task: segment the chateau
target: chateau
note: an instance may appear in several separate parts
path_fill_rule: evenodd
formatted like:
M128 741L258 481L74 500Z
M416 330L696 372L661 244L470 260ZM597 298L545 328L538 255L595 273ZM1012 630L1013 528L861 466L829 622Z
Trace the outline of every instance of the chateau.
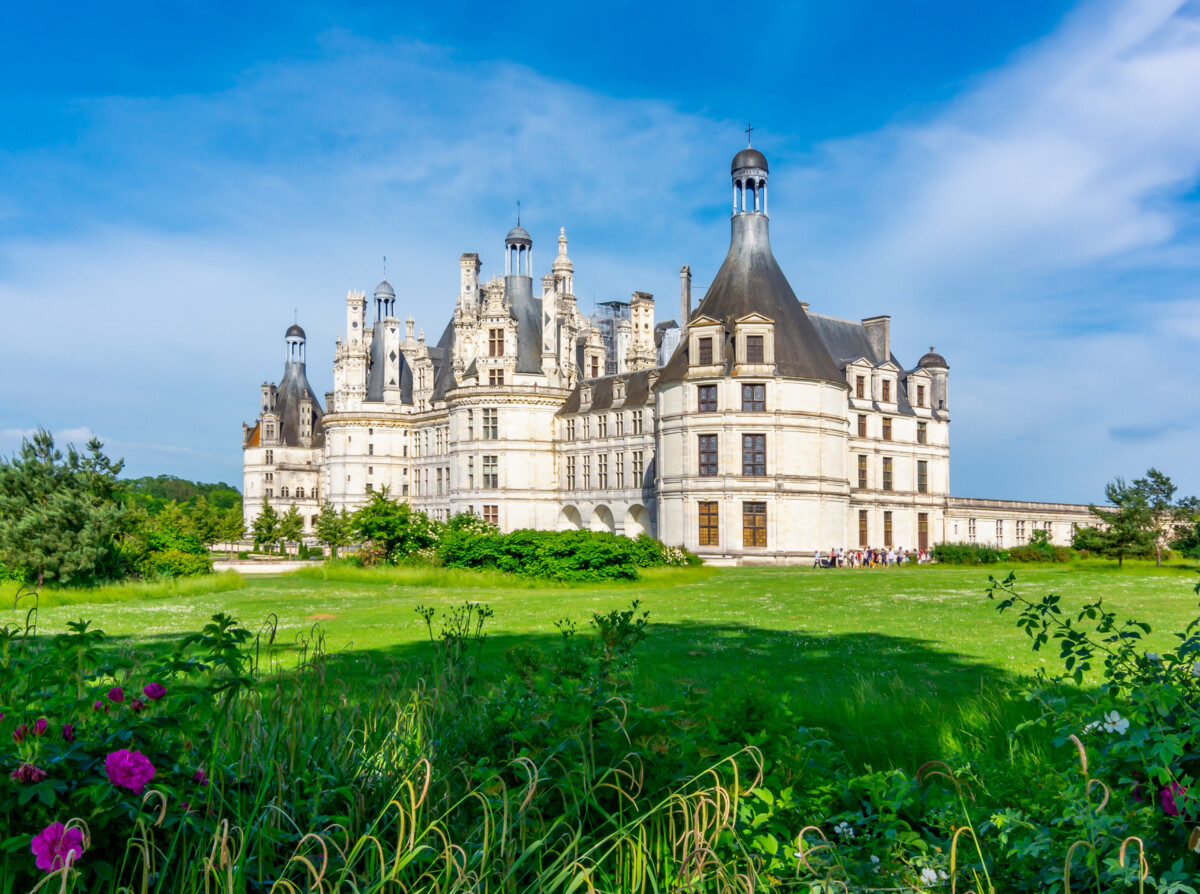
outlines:
M801 561L829 548L885 547L928 548L939 541L971 541L1013 546L1046 529L1056 543L1069 543L1073 524L1089 523L1085 506L950 497L949 364L932 348L909 368L893 352L888 315L849 321L820 313L797 297L773 255L769 240L767 159L751 147L733 157L730 249L702 301L692 309L690 268L681 268L679 318L656 324L654 296L639 291L589 319L577 307L566 233L560 229L556 255L535 291L532 236L518 224L505 238L505 276L481 283L479 255L462 254L455 312L434 345L397 316L395 291L385 279L371 296L353 290L347 295L345 333L337 338L332 391L320 402L306 379L304 331L296 324L287 329L285 373L279 385L263 384L259 419L243 428L245 513L249 525L266 499L279 508L295 503L310 527L324 502L354 510L381 488L437 519L471 511L505 530L587 528L635 536L643 531L716 562L777 563Z

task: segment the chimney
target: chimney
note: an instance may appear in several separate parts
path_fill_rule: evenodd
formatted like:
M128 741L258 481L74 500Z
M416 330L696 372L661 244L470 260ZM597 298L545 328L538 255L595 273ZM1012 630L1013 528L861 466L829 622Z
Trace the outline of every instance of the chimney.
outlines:
M886 363L891 359L890 344L890 316L885 315L862 319L862 323L877 359L877 363Z
M684 264L681 268L680 276L681 288L681 318L679 322L681 330L686 329L691 313L691 282L692 276L689 265Z

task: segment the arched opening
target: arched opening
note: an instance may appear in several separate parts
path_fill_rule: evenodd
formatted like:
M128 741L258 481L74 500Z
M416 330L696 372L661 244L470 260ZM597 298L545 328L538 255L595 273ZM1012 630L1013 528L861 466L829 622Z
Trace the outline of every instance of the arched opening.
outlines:
M758 201L756 185L752 180L748 185L749 194L747 199L747 203L751 211L758 211Z
M607 505L599 505L594 509L591 520L590 525L591 530L598 532L607 532L611 533L615 531L615 522L613 514Z
M581 516L579 511L574 505L569 505L562 508L559 515L558 524L558 530L580 530L583 526Z
M650 516L648 510L640 504L635 504L628 509L624 522L624 534L629 537L635 538L641 534L652 534Z

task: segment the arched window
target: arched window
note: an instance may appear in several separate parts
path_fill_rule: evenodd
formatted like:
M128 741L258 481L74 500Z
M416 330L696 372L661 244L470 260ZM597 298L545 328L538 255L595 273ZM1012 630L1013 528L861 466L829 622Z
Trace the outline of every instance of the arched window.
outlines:
M303 487L298 487L296 493L296 497L299 499L303 499L305 494Z
M280 494L281 498L287 498L289 494L288 493L288 488L285 486L280 488Z

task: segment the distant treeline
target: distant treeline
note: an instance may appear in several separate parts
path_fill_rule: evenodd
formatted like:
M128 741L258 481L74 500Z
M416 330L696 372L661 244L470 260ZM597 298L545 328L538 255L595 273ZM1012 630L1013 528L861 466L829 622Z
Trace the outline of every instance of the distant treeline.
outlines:
M213 484L196 482L169 475L161 475L154 477L144 477L133 479L122 479L119 484L129 495L129 502L142 508L151 516L157 515L173 501L181 508L194 506L199 498L203 497L210 506L223 511L242 506L242 495L236 488L223 482Z

